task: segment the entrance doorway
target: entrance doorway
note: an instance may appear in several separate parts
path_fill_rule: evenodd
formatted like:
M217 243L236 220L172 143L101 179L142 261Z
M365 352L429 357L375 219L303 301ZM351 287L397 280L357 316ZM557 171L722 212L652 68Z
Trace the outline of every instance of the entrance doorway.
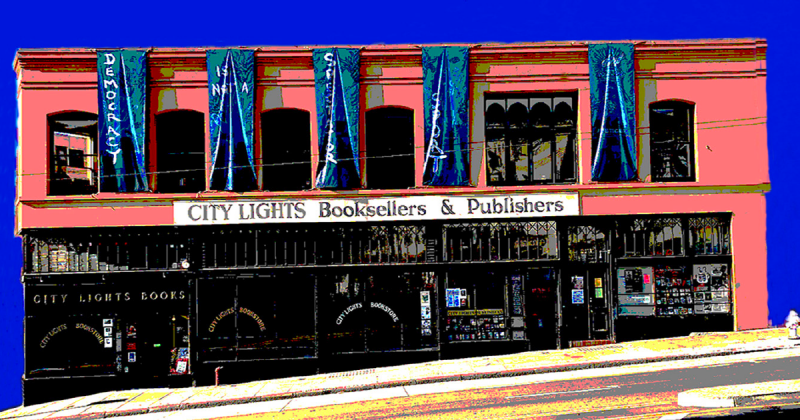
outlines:
M587 345L586 341L605 340L612 340L611 297L610 279L607 268L584 267L579 269L567 269L562 273L561 284L561 348L566 348Z
M528 270L525 288L527 327L531 350L545 350L558 348L558 315L559 311L558 294L558 278L556 270L551 268L534 268Z

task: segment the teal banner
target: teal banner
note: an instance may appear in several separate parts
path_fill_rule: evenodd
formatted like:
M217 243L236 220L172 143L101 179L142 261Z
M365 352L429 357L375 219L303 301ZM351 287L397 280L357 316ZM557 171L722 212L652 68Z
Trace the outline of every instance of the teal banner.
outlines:
M360 58L359 49L331 48L313 50L318 131L319 161L315 186L319 188L336 189L352 189L360 187L359 142L359 74Z
M212 165L210 184L210 190L239 191L248 191L257 189L256 174L254 163L253 129L254 125L254 51L234 49L207 50L207 63L209 88L210 142Z
M141 192L149 190L146 176L145 161L146 123L146 92L147 68L145 51L124 50L97 51L98 92L99 108L98 128L99 132L99 160L101 179L100 192Z
M618 181L633 180L637 178L637 154L635 130L635 108L633 44L589 44L589 51L592 134L596 142L592 167L592 181Z
M469 186L469 153L468 64L469 49L465 47L424 47L422 56L425 136L425 156L423 178L424 185L437 186Z

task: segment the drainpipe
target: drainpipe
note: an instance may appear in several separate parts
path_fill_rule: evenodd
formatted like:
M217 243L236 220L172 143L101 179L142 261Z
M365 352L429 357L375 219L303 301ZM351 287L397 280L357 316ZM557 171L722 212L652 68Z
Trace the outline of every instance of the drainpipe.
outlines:
M220 383L219 378L219 371L224 367L220 366L217 366L219 367L215 368L215 386L219 386Z

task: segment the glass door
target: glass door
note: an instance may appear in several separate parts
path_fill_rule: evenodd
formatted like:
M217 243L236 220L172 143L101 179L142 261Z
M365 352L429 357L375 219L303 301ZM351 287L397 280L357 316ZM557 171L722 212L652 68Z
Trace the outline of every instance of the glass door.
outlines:
M558 283L556 270L549 268L528 269L525 287L525 312L528 335L532 350L558 349L558 316L559 312L558 303ZM511 326L514 327L514 319L512 318ZM515 299L513 289L511 295ZM512 287L514 285L512 276Z

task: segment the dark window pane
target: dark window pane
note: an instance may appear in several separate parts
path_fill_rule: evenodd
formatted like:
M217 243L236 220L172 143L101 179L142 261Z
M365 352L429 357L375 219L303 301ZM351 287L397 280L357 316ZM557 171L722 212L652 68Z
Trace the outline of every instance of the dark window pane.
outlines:
M486 112L486 129L504 129L506 120L505 115L505 111L502 105L495 103L489 106Z
M653 179L657 181L690 181L694 179L693 160L693 105L676 101L665 101L651 104L650 110L651 163L652 165Z
M512 185L549 184L557 182L574 182L576 175L576 124L577 116L573 106L576 102L577 98L568 94L515 93L506 95L487 94L486 103L485 125L487 181L488 185ZM508 110L504 115L502 103L508 105Z
M529 147L526 138L516 138L512 140L510 152L511 165L514 172L514 181L526 182L530 180L529 167Z
M506 179L506 150L505 139L501 137L489 140L487 143L487 153L488 181L492 184L503 183Z
M574 135L569 133L557 133L555 136L556 149L555 160L557 175L557 181L562 182L575 180L575 171L576 161Z
M263 186L264 190L282 191L303 190L311 188L311 123L309 111L293 109L278 109L264 112L261 119L262 139L262 165Z
M550 141L540 138L533 140L531 152L532 157L533 177L533 181L551 181L553 168L552 157L552 144Z
M397 189L413 187L415 182L414 175L414 130L413 111L394 107L389 107L371 110L366 112L366 157L367 185L373 189Z
M189 110L179 110L160 114L155 116L157 157L156 166L157 175L156 182L156 191L162 193L198 192L205 190L205 123L203 113Z

